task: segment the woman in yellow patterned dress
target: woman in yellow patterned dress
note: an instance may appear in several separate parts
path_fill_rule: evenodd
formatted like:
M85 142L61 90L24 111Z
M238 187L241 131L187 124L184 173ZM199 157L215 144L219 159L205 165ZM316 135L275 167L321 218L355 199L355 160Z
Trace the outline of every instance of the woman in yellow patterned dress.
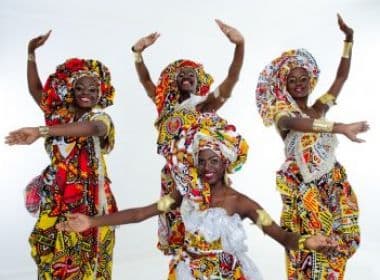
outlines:
M92 279L111 279L112 265L112 253L114 245L114 229L110 227L101 227L97 229L90 229L80 234L58 231L55 226L59 222L64 220L67 213L83 213L90 216L101 215L117 211L116 203L110 189L110 184L103 155L112 150L114 143L114 128L111 118L99 109L112 105L114 94L108 69L99 61L73 58L58 66L55 73L51 74L43 89L37 70L34 51L47 40L50 33L30 40L28 51L28 82L30 93L45 114L46 126L24 128L11 132L5 141L10 145L31 144L39 138L45 138L45 148L51 160L51 164L31 182L26 191L26 205L29 211L39 216L29 240L32 250L32 256L38 266L38 279L71 279L75 280Z
M214 114L226 101L230 96L233 88L238 80L243 61L244 51L244 39L238 30L216 19L216 21L220 29L235 46L234 56L226 78L212 93L210 89L213 79L203 68L201 64L188 60L177 60L167 66L161 73L157 86L152 81L148 70L142 58L142 52L159 38L159 33L153 33L138 40L131 49L135 55L135 65L140 81L144 87L149 98L155 103L158 113L158 117L155 124L159 134L157 142L158 146L157 152L165 157L166 163L161 173L161 195L169 194L176 189L180 189L182 193L192 192L194 197L198 196L202 187L197 178L196 169L190 167L186 161L188 153L183 153L186 149L186 143L179 143L183 147L178 149L179 140L185 138L186 131L198 125L207 126L226 126L226 122ZM166 254L174 254L176 249L182 246L184 235L184 230L178 210L173 210L160 216L158 233L159 237L158 247ZM204 114L204 119L200 116Z
M359 210L355 194L347 180L345 170L335 158L335 149L337 145L337 140L335 134L342 134L355 142L363 142L356 134L369 130L368 123L360 122L347 124L328 122L324 118L329 108L333 105L348 76L351 60L351 51L353 39L353 30L345 24L342 18L338 14L338 24L341 30L345 34L344 51L338 69L336 78L326 94L322 95L312 106L308 106L308 96L316 84L319 74L319 69L314 59L310 53L303 49L292 50L284 53L265 68L260 75L256 91L257 105L265 125L276 124L278 130L285 143L286 160L277 174L277 188L281 194L283 205L281 224L287 230L299 233L303 235L321 233L331 237L339 243L337 250L326 254L322 254L305 250L287 250L287 269L288 279L311 279L315 280L330 279L343 279L345 266L348 259L356 250L360 241L360 233L358 223Z
M242 154L236 144L242 138L232 130L220 130L196 129L194 133L191 142L193 152L192 156L197 164L197 171L202 181L210 186L210 201L202 204L194 200L191 195L183 194L176 190L160 199L158 203L154 203L145 207L123 210L117 213L100 217L90 217L80 214L70 215L68 221L56 225L60 230L77 231L87 230L92 227L107 225L115 225L139 222L179 206L185 228L185 240L182 246L178 248L169 265L169 280L190 280L223 279L256 280L263 279L254 264L246 255L247 248L244 243L246 236L242 223L242 219L248 218L261 227L264 232L288 249L295 249L302 246L310 250L322 250L333 249L337 244L322 235L308 236L304 237L298 234L285 231L275 223L271 219L259 204L232 188L231 182L226 175L227 171Z

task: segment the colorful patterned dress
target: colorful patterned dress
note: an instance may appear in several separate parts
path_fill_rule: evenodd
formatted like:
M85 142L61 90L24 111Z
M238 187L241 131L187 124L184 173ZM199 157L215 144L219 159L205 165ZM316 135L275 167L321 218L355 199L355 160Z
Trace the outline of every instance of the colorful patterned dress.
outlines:
M185 197L182 202L181 209L182 218L186 228L184 245L173 258L170 264L169 280L204 280L208 279L229 280L260 280L262 278L254 263L246 256L247 248L244 243L246 236L241 220L237 213L230 217L223 208L210 208L203 210L199 210L198 204Z
M64 221L66 213L81 213L92 216L110 213L117 211L116 204L110 189L110 181L108 177L104 159L104 155L112 150L114 143L114 128L111 118L103 112L91 112L83 115L77 122L101 120L107 126L107 135L103 137L50 137L46 139L45 147L52 163L44 170L40 177L42 188L40 192L41 200L38 219L29 239L32 250L32 256L38 267L38 279L68 279L72 280L95 279L111 279L112 261L112 253L115 239L113 227L92 228L82 233L56 231L55 227L56 223Z
M356 250L360 241L360 233L358 223L358 217L359 211L356 197L347 179L345 170L335 158L335 148L337 144L336 135L329 133L306 133L291 131L287 135L285 141L285 148L286 160L277 174L277 188L281 194L283 205L281 224L287 230L299 233L303 235L321 233L333 237L339 244L336 252L330 252L327 256L321 253L305 251L287 251L287 259L288 279L339 280L343 279L346 261Z

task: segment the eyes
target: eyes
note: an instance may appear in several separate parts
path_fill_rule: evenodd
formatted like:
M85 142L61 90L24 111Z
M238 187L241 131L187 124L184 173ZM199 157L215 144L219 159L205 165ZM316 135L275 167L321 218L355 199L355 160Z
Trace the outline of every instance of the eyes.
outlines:
M287 79L287 83L290 84L296 84L297 82L297 81L301 83L307 83L309 80L310 79L309 76L305 75L299 77L298 78L296 77L290 77Z
M98 87L94 86L91 86L87 88L86 87L82 85L76 85L74 89L75 89L76 92L82 92L86 90L87 89L87 92L91 94L97 94L98 92Z
M213 157L213 158L207 160L202 158L199 158L198 161L198 166L202 168L204 168L205 167L207 163L211 165L212 166L217 167L221 164L221 160L217 157Z
M178 74L178 78L184 78L185 76L193 78L195 77L195 73L191 72L187 73L181 72Z

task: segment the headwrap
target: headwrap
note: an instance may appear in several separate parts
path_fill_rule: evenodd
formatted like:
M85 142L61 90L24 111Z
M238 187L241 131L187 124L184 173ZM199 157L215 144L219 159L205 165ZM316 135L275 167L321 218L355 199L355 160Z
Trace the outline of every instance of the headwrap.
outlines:
M105 108L113 104L113 100L115 93L114 87L111 84L111 78L110 73L107 67L99 61L90 59L85 59L73 58L65 61L65 63L58 65L55 72L50 75L45 84L40 105L46 116L47 125L52 125L60 123L67 123L71 118L74 113L70 109L74 99L73 90L75 83L80 77L88 76L97 78L100 84L100 98L96 107Z
M240 135L236 133L236 128L232 125L228 125L222 130L216 130L202 129L194 135L194 138L192 148L194 156L195 164L197 164L199 152L202 150L210 149L221 157L224 163L226 163L226 172L233 173L241 169L247 158L248 149L248 145L246 141Z
M190 60L179 59L175 61L170 64L161 72L158 83L156 87L156 92L155 101L159 117L173 111L174 106L177 104L180 97L180 93L178 89L176 78L178 71L182 68L186 67L193 68L197 75L197 85L195 95L205 96L209 92L213 79L211 75L205 72L203 65Z
M280 111L293 112L301 112L294 100L287 91L286 87L288 74L293 68L301 67L307 70L310 78L310 86L311 90L315 87L320 73L320 70L313 56L306 49L297 49L287 51L267 65L260 74L256 90L256 103L260 114L265 125L268 126L273 124L276 116Z

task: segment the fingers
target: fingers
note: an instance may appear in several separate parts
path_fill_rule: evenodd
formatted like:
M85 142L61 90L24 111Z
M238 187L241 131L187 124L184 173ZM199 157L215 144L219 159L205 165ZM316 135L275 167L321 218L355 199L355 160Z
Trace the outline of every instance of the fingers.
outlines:
M227 35L232 29L232 27L227 25L228 24L223 23L221 20L217 19L215 19L215 21L218 25L219 27L222 31L224 33Z
M42 44L48 39L52 31L53 30L49 30L46 34L42 36L40 43L41 41L41 45Z

